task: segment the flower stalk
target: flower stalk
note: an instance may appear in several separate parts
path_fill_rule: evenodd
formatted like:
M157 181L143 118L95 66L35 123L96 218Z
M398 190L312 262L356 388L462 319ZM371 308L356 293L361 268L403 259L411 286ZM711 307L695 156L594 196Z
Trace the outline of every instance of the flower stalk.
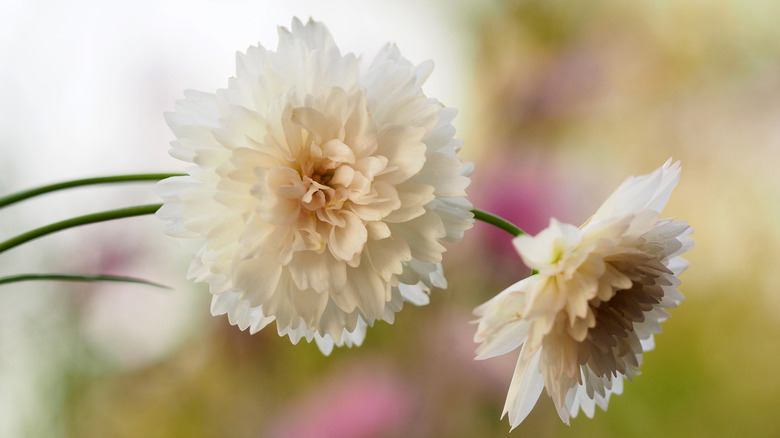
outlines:
M40 274L31 273L27 274L21 274L10 276L0 277L0 285L29 281L56 281L79 282L108 282L127 283L144 285L164 289L171 289L170 287L157 283L137 278L131 277L107 275L65 274L67 273L42 273Z
M64 189L92 185L114 183L140 182L145 181L157 181L174 176L180 176L185 175L180 173L145 173L143 174L138 174L120 175L80 179L51 184L23 191L0 197L0 208L40 195Z
M473 209L474 218L481 221L495 226L506 231L515 237L526 234L528 234L518 227L507 220L496 215L479 209Z
M37 228L21 234L0 243L0 253L1 253L20 245L43 236L59 231L83 225L122 218L153 214L161 207L161 204L150 204L145 205L116 209L103 212L89 214L61 221Z

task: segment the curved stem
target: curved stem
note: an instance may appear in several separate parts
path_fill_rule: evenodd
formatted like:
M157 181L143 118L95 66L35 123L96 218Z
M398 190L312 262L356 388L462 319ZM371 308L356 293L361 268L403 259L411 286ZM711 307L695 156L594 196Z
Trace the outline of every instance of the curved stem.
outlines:
M488 223L504 230L516 237L523 234L528 234L521 229L507 220L491 213L477 209L473 209L472 212L474 215L475 219Z
M22 274L4 277L0 277L0 285L28 281L60 281L83 282L113 282L137 284L150 286L165 289L171 289L170 287L149 281L141 279L130 277L107 275L89 275L75 274L57 273L31 274Z
M82 225L122 218L153 214L163 205L161 204L151 204L125 208L90 214L65 220L44 226L24 233L0 243L0 253L17 246L40 237L62 230Z
M170 177L187 175L179 173L148 173L144 174L135 174L88 178L62 182L43 186L0 197L0 208L43 194L59 190L76 187L91 185L113 183L120 183L146 181L156 181Z

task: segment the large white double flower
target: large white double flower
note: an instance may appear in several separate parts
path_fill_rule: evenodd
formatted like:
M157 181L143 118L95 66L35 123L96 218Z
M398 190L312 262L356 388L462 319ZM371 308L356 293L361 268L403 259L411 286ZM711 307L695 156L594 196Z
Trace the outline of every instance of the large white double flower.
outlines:
M521 348L504 411L514 429L529 413L545 387L552 398L562 421L566 423L581 409L592 418L596 404L606 410L610 395L622 393L623 378L638 374L643 352L653 348L653 335L661 331L659 323L670 316L665 309L676 307L684 298L677 288L680 282L677 277L688 265L679 255L693 247L693 241L686 237L693 231L687 223L658 217L679 179L680 171L679 162L672 165L668 162L651 174L627 180L613 193L585 225L580 228L551 219L550 226L535 236L521 235L513 240L524 264L539 272L511 286L475 310L480 319L475 341L482 343L477 350L480 359L503 354Z
M280 335L288 335L293 343L312 338L327 355L335 345L359 345L364 339L366 326L379 319L391 322L404 301L425 305L431 287L446 287L440 264L444 250L440 240L458 241L474 221L465 194L468 170L455 154L461 143L455 139L451 122L456 112L425 96L420 87L433 68L430 62L414 66L391 44L382 49L373 62L361 72L359 58L352 54L342 55L324 25L313 21L303 24L295 18L290 31L281 27L276 52L257 46L237 55L237 75L215 94L189 91L166 120L178 139L172 142L171 155L194 165L187 169L189 176L166 179L157 186L164 203L157 216L169 222L165 231L176 236L205 238L205 244L195 256L188 277L208 284L213 297L212 314L227 314L230 322L253 333L275 320Z

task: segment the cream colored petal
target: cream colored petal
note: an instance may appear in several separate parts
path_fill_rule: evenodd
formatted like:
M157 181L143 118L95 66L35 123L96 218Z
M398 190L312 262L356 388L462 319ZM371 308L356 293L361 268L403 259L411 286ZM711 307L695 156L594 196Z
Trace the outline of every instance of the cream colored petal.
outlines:
M422 127L425 131L425 142L428 143L428 137L433 133L439 123L438 114L441 105L431 101L421 94L411 94L404 96L399 96L392 101L392 106L388 105L388 114L392 114L392 121L397 124Z
M186 124L187 125L199 125L209 127L215 127L219 117L219 113L216 101L216 97L214 93L207 93L194 90L186 90L184 93L186 99L177 101L175 108L177 113L166 113L166 118L173 117L174 126L169 120L169 126L174 130L176 125ZM178 117L182 118L178 120L174 120ZM173 116L177 114L180 116Z
M354 169L350 166L339 166L335 171L331 180L329 184L332 187L340 186L345 187L349 186L353 181L355 177L355 173Z
M231 105L227 110L225 115L220 118L221 126L213 130L214 137L224 146L230 149L234 149L242 147L248 148L252 148L254 143L247 142L247 139L251 139L255 142L262 143L267 133L266 128L266 122L262 115L245 107L237 105Z
M386 170L388 164L388 160L386 157L379 155L374 155L366 157L362 157L357 160L354 167L355 170L365 177L365 179L370 183L379 174ZM359 190L356 186L354 189Z
M536 351L528 360L523 360L525 346L523 346L510 385L502 416L508 414L508 418L511 426L511 430L518 426L527 416L536 404L544 386L544 381L539 371L539 366L541 354L541 350Z
M328 248L333 256L338 260L345 261L351 261L363 251L368 238L368 232L364 223L355 215L349 212L343 212L342 216L346 223L343 227L336 226L332 227L328 239Z
M426 207L437 214L441 219L445 227L447 235L442 239L453 243L458 241L463 237L465 232L473 227L474 221L474 216L472 212L473 206L466 198L440 198L431 202Z
M322 353L326 356L330 355L334 347L334 343L331 337L327 335L323 337L318 334L314 337L316 344Z
M383 220L395 210L401 206L401 201L397 192L393 186L381 181L374 182L372 191L373 196L364 198L363 200L359 200L352 203L351 208L355 215L363 221L374 221Z
M517 319L508 321L498 327L495 331L485 338L484 342L479 347L476 351L477 355L474 359L482 360L505 354L518 348L526 341L530 322L518 318Z
M414 285L402 283L398 284L398 289L404 301L409 302L417 306L427 305L430 301L430 296L427 287L424 283L420 282Z
M230 160L236 170L235 170L226 175L237 181L249 184L253 184L258 181L255 169L260 168L268 168L279 165L289 167L289 163L285 161L284 157L274 148L265 147L260 151L250 148L238 148L232 151L232 155Z
M357 318L357 322L354 329L345 328L340 340L336 343L340 346L345 345L348 347L357 346L361 346L365 338L368 325L359 315Z
M369 270L357 268L348 270L347 282L341 295L347 297L351 297L364 317L369 320L381 318L384 312L385 303L389 300L390 286L379 277L379 275Z
M372 269L382 278L387 281L391 280L392 276L399 276L403 271L403 262L408 262L411 258L411 251L407 242L397 236L393 236L377 241L369 241L366 249L365 256Z
M357 325L350 333L345 327L340 335L334 338L329 334L323 336L316 334L314 338L319 348L325 355L329 355L332 350L334 345L351 347L354 346L360 346L365 339L367 324L360 318L358 318Z
M406 283L409 284L413 284L417 281L420 281L430 288L434 287L443 288L447 288L447 281L443 274L443 269L441 263L434 263L424 262L413 258L405 263L405 269L402 278L408 278L408 271L414 272L414 280Z
M297 289L312 289L318 292L325 293L330 293L344 287L346 283L347 271L346 265L342 262L334 259L326 253L318 254L311 251L304 251L294 254L291 262L287 265L287 269Z
M442 259L442 253L447 249L437 241L446 235L443 224L438 216L431 214L426 214L401 224L389 224L391 231L406 241L410 248L412 257L421 261L428 263L439 263Z
M559 222L554 218L550 220L550 225L535 236L521 235L514 238L513 243L527 267L541 271L547 269L560 260L564 259L566 255L579 245L583 237L581 231L575 226Z
M307 328L313 331L319 326L321 317L329 300L329 292L317 292L312 289L294 289L290 291L290 301L296 313L303 321Z
M377 145L377 129L375 121L369 116L365 93L356 93L349 97L346 119L344 122L344 142L350 146L355 153L357 157L368 157L376 151Z
M400 201L400 207L388 214L383 220L388 223L402 223L423 215L426 211L426 205L435 199L434 190L433 186L423 184L412 181L407 181L403 183L395 186L398 198Z
M329 118L324 114L316 109L309 107L298 107L291 110L291 121L298 126L306 130L312 137L312 141L316 144L321 144L338 136L338 122Z
M461 197L465 196L465 189L470 184L470 179L460 174L463 164L456 156L440 152L430 152L426 154L426 161L424 170L415 175L414 180L419 183L430 185L435 188L435 195L439 197Z
M388 226L385 222L381 221L370 221L365 224L366 228L368 232L368 238L372 240L380 240L385 239L391 236L391 232Z
M353 150L341 140L336 138L329 140L322 145L323 154L325 158L342 163L353 164L357 161Z
M660 213L668 201L672 191L679 180L680 174L680 161L672 164L670 158L665 164L650 174L637 177L630 177L613 192L594 215L594 220L598 219L623 216L645 208Z
M355 331L359 321L359 312L353 308L353 311L344 312L331 298L322 313L318 326L318 334L321 336L329 336L337 345L342 345L342 336L345 332L348 333Z
M377 153L388 159L387 171L381 175L381 180L393 185L402 183L421 171L426 159L425 154L426 150L425 145L422 141L424 130L418 127L399 125L389 125L381 128L378 133L378 144Z
M275 263L275 255L268 254L263 257L237 261L233 275L233 281L235 288L243 292L242 298L246 300L250 306L254 307L262 305L274 292L275 294L282 269L282 265Z

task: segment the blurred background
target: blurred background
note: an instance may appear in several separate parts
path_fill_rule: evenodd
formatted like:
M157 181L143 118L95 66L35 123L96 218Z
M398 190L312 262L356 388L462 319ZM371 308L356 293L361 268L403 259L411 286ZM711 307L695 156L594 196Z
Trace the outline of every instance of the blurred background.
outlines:
M546 394L526 421L512 433L500 415L517 355L475 362L471 309L528 274L503 233L480 223L444 256L450 289L434 291L430 306L404 308L392 326L382 322L370 329L364 346L322 356L314 345L292 345L271 327L253 336L209 315L209 293L184 279L191 253L199 244L163 236L161 223L150 216L66 231L0 254L0 276L24 272L67 271L138 276L173 286L172 292L127 285L28 283L0 287L0 437L494 437L515 436L685 437L780 436L778 363L780 358L780 234L776 228L780 218L780 3L768 0L656 0L569 2L557 0L337 1L141 0L136 2L0 0L0 195L60 180L123 173L183 170L183 165L166 155L172 135L161 117L187 89L210 91L223 87L234 71L235 52L259 43L275 49L277 25L289 26L292 15L325 21L343 52L363 53L366 62L386 41L394 41L413 63L431 58L437 65L424 91L461 112L455 122L465 159L477 163L470 194L476 206L505 216L533 234L547 225L550 217L581 224L625 177L652 171L670 157L683 161L682 179L664 213L691 222L696 242L681 289L687 298L656 338L657 349L645 355L644 372L592 420L582 416L563 426ZM148 183L88 188L41 197L0 211L0 240L58 219L123 206L157 202Z

